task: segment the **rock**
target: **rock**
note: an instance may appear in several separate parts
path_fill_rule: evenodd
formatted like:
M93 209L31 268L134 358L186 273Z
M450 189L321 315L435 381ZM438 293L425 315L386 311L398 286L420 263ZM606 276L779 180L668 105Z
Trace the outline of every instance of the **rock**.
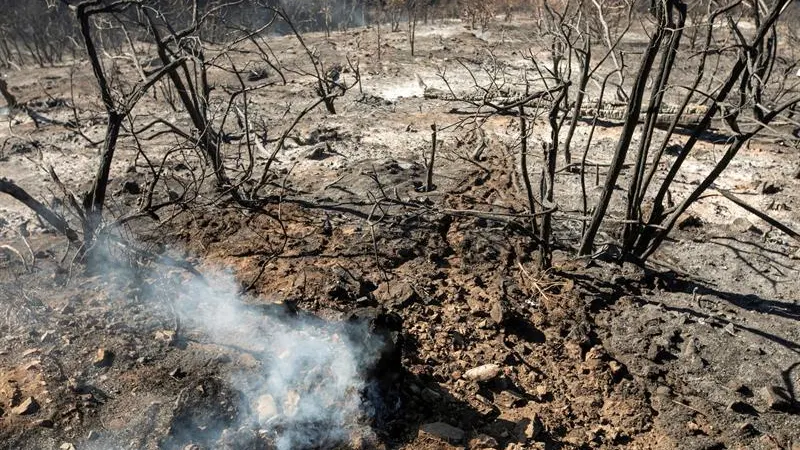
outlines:
M544 428L540 418L536 413L530 419L526 418L519 421L515 429L517 435L521 441L529 440L535 440L540 435Z
M787 412L791 410L793 405L791 397L788 393L785 388L777 386L766 386L761 390L761 394L768 408L773 410Z
M732 222L730 226L732 231L740 233L751 232L757 234L761 231L756 227L748 220L744 218L739 217Z
M733 323L728 323L727 325L723 327L723 331L733 336L735 336L735 327Z
M663 397L670 397L672 394L672 389L667 386L665 386L661 385L656 388L656 394Z
M478 316L485 315L483 308L484 306L480 299L476 296L470 295L466 298L467 307L468 306L472 314Z
M506 315L505 308L500 300L493 302L490 311L490 316L493 321L498 325L502 324Z
M705 362L700 355L699 344L697 338L693 337L689 337L684 344L684 346L679 357L687 363L687 368L694 370L699 370L705 367Z
M273 396L266 394L261 396L257 399L255 408L259 424L263 424L267 422L278 414L277 406Z
M133 195L137 195L141 193L141 188L139 184L134 180L128 180L123 183L122 192Z
M187 376L187 375L188 374L179 367L174 368L169 374L171 378L177 379L181 379Z
M375 297L381 304L398 308L406 307L418 300L418 296L416 292L410 284L405 282L399 282L397 283L384 283L377 288L373 294Z
M237 359L237 365L238 365L246 369L253 369L259 367L260 363L252 354L248 353L242 353Z
M16 415L27 415L36 413L39 409L39 405L37 401L32 397L28 397L21 403L17 406L11 409L11 412Z
M420 426L420 434L439 439L451 444L457 444L462 442L465 436L465 432L459 428L453 426L443 422L434 422Z
M615 360L611 360L608 364L609 368L611 372L614 377L619 377L624 375L626 370L624 365Z
M498 444L497 440L490 436L484 434L480 434L469 441L468 448L471 450L485 450L497 448Z
M107 367L111 365L113 360L113 352L110 351L103 348L99 348L96 353L94 358L92 362L93 366L100 368L101 367Z
M500 374L501 370L500 366L496 364L487 364L466 371L463 376L467 380L478 382L482 382L490 380L497 377Z
M154 338L155 340L167 342L168 344L172 344L175 340L176 334L174 330L159 330L154 333Z
M76 450L75 446L71 443L62 443L59 448L61 450Z

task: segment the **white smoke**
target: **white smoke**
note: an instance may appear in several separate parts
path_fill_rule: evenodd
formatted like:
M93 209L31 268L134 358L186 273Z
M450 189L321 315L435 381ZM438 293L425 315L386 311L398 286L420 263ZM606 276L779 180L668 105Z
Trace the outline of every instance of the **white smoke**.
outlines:
M232 276L221 274L205 281L191 280L184 287L183 294L176 303L178 312L185 320L189 329L206 335L215 343L250 352L258 362L258 367L243 370L231 380L233 387L241 391L250 404L251 417L243 418L270 437L279 450L290 450L308 448L323 448L346 442L351 434L368 434L369 430L362 419L370 414L362 398L365 387L364 371L375 362L382 345L376 338L366 342L352 342L349 336L363 336L364 329L354 333L350 327L363 327L367 325L330 322L310 317L302 318L272 313L244 304L237 293L237 285Z

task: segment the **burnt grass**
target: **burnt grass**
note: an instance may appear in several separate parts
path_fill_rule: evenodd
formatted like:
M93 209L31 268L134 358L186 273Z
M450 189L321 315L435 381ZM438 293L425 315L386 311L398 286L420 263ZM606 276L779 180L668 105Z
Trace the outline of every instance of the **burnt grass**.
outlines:
M111 449L248 449L275 448L275 436L259 434L259 425L249 421L257 407L233 380L270 361L255 349L221 343L175 309L186 280L197 278L174 261L186 261L201 274L231 272L248 314L337 323L365 323L372 334L350 336L355 342L381 341L381 355L362 373L372 387L360 393L369 409L348 437L308 448L502 449L645 448L660 449L796 449L800 442L800 339L796 244L758 229L715 221L708 208L697 210L644 268L601 254L595 259L573 257L575 223L557 223L554 268L545 272L537 270L538 254L525 224L505 216L468 214L463 211L500 205L498 211L525 212L524 196L514 193L514 161L498 140L478 166L455 156L457 146L446 147L434 193L419 193L425 175L416 150L392 156L405 140L376 155L336 166L321 180L313 166L274 184L275 199L259 210L247 210L225 200L192 205L165 221L160 217L138 219L118 238L141 250L135 254L111 241L103 263L89 267L64 259L64 239L39 228L28 238L37 262L29 272L13 253L0 253L0 308L0 449ZM313 136L327 135L334 151L362 146L371 131L362 124L347 129L346 120L375 110L396 136L421 135L438 112L419 113L422 98L383 100L378 106L356 101L344 119L320 119L298 131L303 149ZM146 172L135 168L111 180L115 210L135 209L139 199L129 186L147 184ZM782 171L779 180L786 188L770 196L790 211L798 209L797 183ZM798 160L777 145L765 144L752 152L759 158ZM484 382L465 379L467 370L496 363L500 373ZM429 427L438 421L460 429L464 435L450 440ZM20 235L4 230L3 239L25 252ZM22 146L5 155L14 163L33 150ZM403 36L391 35L386 52L402 49ZM18 414L16 408L31 397L39 407ZM473 33L460 30L460 42L477 47ZM776 174L759 167L758 178ZM342 157L332 152L322 160Z

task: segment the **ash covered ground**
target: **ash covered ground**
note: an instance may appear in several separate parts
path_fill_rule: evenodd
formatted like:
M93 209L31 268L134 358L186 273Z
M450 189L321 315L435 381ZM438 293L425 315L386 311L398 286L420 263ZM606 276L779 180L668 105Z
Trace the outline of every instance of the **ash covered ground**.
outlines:
M3 244L14 248L0 252L0 449L25 449L469 448L480 449L577 448L796 449L800 444L800 326L798 243L718 195L699 200L647 267L574 258L567 244L556 251L552 270L538 272L530 241L500 216L458 214L464 211L524 212L513 148L520 132L515 118L494 116L484 124L485 149L479 162L470 159L483 137L462 121L459 102L425 97L426 90L472 92L473 74L494 63L512 72L527 65L519 49L538 45L524 19L473 30L458 20L419 26L412 58L405 33L383 30L379 60L375 28L303 36L328 61L342 63L344 82L354 77L344 58L358 57L361 81L337 101L337 115L314 108L291 132L275 163L276 177L269 187L277 198L256 214L228 201L211 189L201 191L190 208L176 208L126 222L125 243L109 243L103 270L85 270L66 249L65 241L9 196L0 196ZM60 194L44 169L51 166L66 185L85 190L93 176L99 151L86 141L103 139L103 118L82 117L81 134L51 123L38 127L24 114L3 117L1 173L46 202ZM800 153L782 142L754 140L717 182L796 230L800 228ZM98 107L90 66L78 64L7 72L6 81L19 100L38 105L38 113L66 123L74 113L69 104L87 112ZM112 170L108 211L118 216L137 208L152 173L133 139L121 140ZM286 82L252 94L250 107L280 132L297 112L315 101L314 86L303 75L289 74ZM682 173L676 198L689 191L718 158L719 143L703 141ZM164 158L172 142L162 135L144 143L170 174L188 179L200 158ZM565 217L580 215L578 174L561 169L555 197ZM600 180L611 157L618 127L601 126L590 157ZM304 50L292 36L270 37L270 44L286 65L303 66ZM133 113L181 124L188 120L148 95ZM422 192L433 123L440 129L434 192ZM579 237L580 221L562 220L553 233L565 244ZM216 89L237 84L236 76L213 72ZM132 244L158 259L141 262L124 246ZM533 143L546 137L544 118L533 124ZM641 46L647 35L631 32L627 44ZM589 123L578 124L577 147L589 132ZM249 54L236 54L239 67L249 67ZM593 174L588 178L590 196L597 192Z

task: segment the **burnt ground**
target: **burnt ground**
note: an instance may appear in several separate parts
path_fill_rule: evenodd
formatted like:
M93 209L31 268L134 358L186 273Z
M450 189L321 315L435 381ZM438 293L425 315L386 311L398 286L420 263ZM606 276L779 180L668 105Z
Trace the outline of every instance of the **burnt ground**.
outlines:
M454 22L420 29L417 58L410 58L403 33L386 34L382 61L375 61L373 29L309 39L331 57L348 51L363 57L363 94L351 90L334 117L317 110L293 133L293 144L278 157L282 178L273 183L276 201L257 212L243 210L207 190L191 208L135 221L120 237L159 259L145 261L111 241L104 270L86 270L65 257L64 240L42 228L24 208L3 197L3 241L34 265L29 270L11 250L2 254L0 378L0 448L229 448L271 448L288 428L264 426L261 398L248 389L276 359L269 352L284 323L318 319L338 325L355 315L366 316L391 351L377 367L360 374L380 387L363 416L347 418L344 437L331 445L341 448L575 448L796 449L800 442L800 345L797 243L717 195L702 199L646 268L595 259L573 259L570 247L580 229L576 173L559 172L557 239L561 242L552 271L539 272L530 238L506 215L471 215L464 210L522 213L526 203L516 181L513 143L519 132L513 119L497 118L486 124L488 147L479 165L462 158L474 149L474 134L463 128L444 129L434 193L417 192L425 177L420 154L430 146L429 125L458 122L451 103L423 98L416 75L435 87L441 66L467 87L469 80L452 58L484 58L487 47L513 65L525 64L509 44L533 45L523 21L478 34ZM5 143L0 172L44 199L56 191L37 166L53 164L63 180L78 190L90 179L97 152L72 132L53 126L38 128L18 117L0 135ZM775 142L755 141L718 182L798 230L798 150ZM69 98L69 67L41 70L36 81L25 71L9 74L9 85L27 102L52 96L92 107L91 77L83 64L76 74L79 96ZM148 173L132 144L123 142L113 171L111 215L136 207L139 197L123 184L146 184ZM245 304L224 334L192 308L197 292L189 288L197 277L174 264L178 260L190 261L216 291L206 301ZM270 119L282 116L278 103L313 99L310 86L297 80L252 101ZM704 141L679 179L687 190L714 161L720 146ZM600 163L610 159L616 127L603 127L590 159ZM58 103L41 106L42 113L67 119L72 110ZM83 132L94 139L102 135L103 121L86 119ZM276 38L275 45L289 58L299 50L289 38ZM166 160L174 174L185 173L192 160ZM251 338L226 333L261 321ZM490 364L488 376L476 382L467 371ZM25 222L30 250L16 230ZM162 115L180 123L183 119L166 110ZM589 132L583 123L576 140ZM334 401L326 409L345 408Z

